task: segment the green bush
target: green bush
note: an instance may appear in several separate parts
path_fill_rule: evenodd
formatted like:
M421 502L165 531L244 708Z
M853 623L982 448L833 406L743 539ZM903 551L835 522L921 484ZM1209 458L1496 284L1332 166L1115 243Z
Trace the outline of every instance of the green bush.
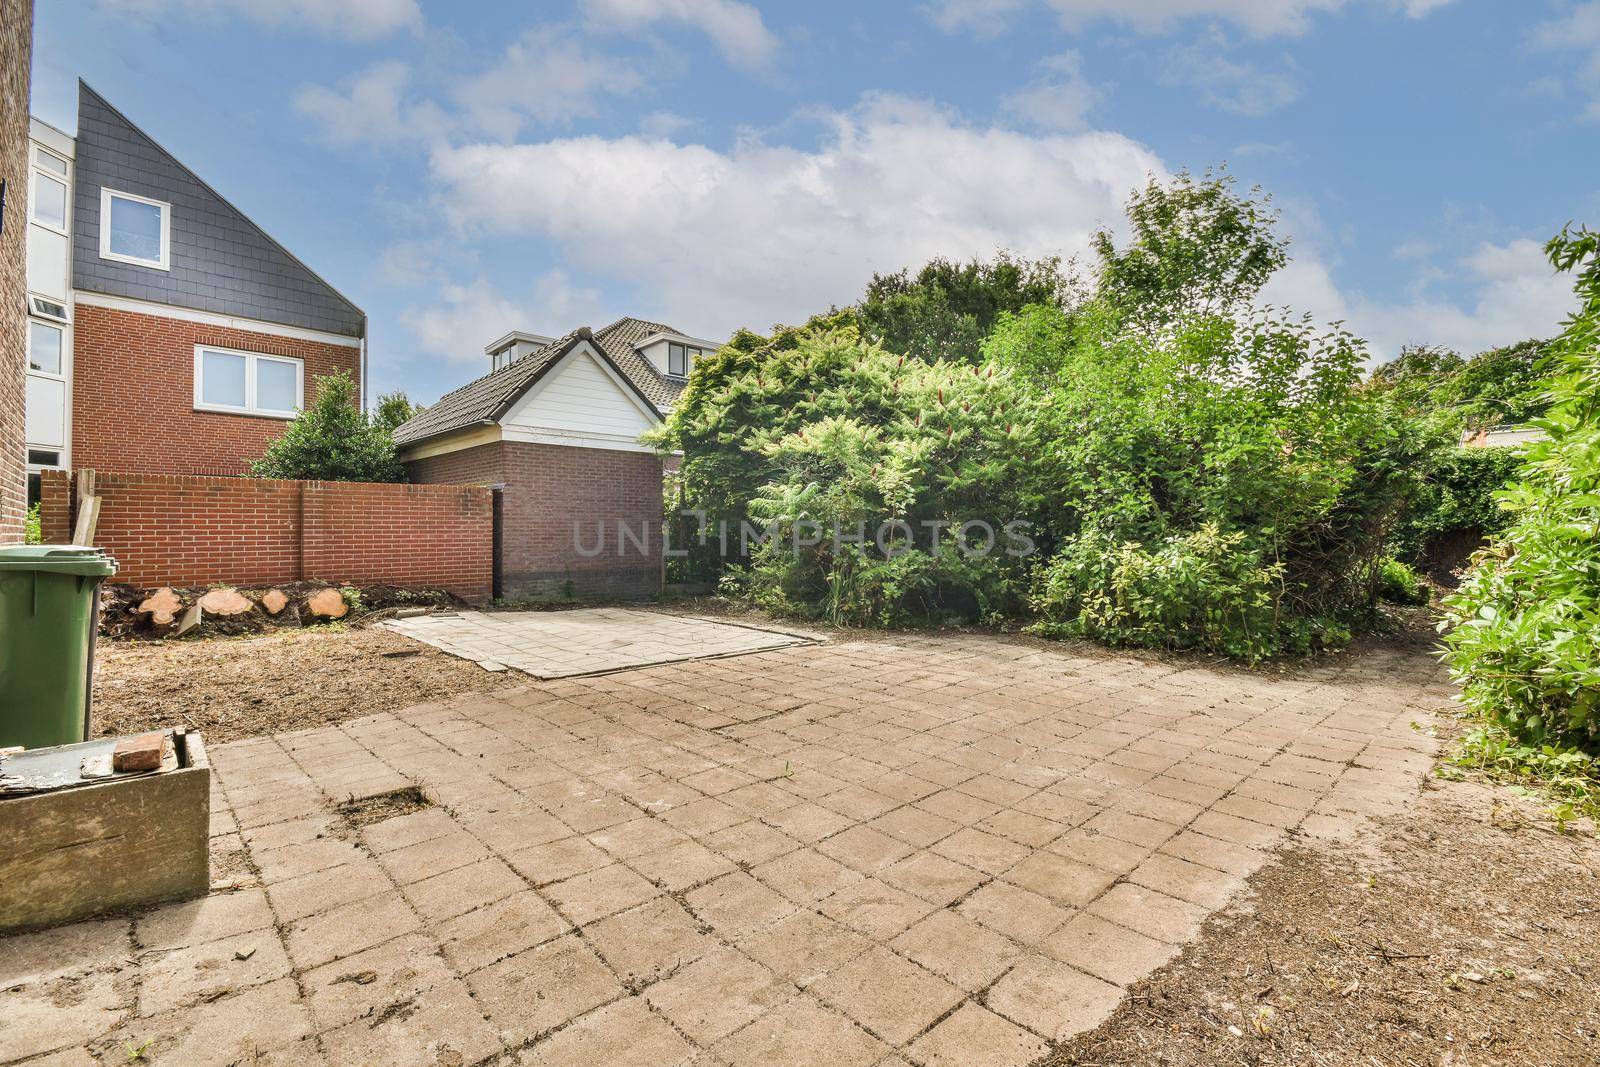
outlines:
M1283 565L1267 561L1245 545L1243 533L1223 534L1213 522L1190 533L1171 535L1148 547L1135 542L1117 544L1095 533L1073 539L1039 572L1031 602L1043 621L1033 629L1046 635L1090 637L1111 644L1166 648L1195 648L1253 661L1280 650L1279 621Z
M1538 425L1548 432L1547 439L1527 445L1518 480L1496 496L1513 518L1508 528L1479 557L1457 594L1448 599L1444 628L1448 663L1471 707L1521 740L1600 750L1600 506L1600 263L1595 262L1600 236L1582 228L1562 232L1548 247L1557 269L1575 270L1580 308L1553 347L1555 374L1548 389L1554 405Z
M1429 586L1408 564L1390 557L1384 560L1378 573L1378 594L1381 599L1400 604L1413 605L1427 604L1431 597Z
M1428 557L1429 549L1455 534L1490 538L1504 531L1511 517L1497 502L1494 495L1509 484L1521 464L1522 451L1518 448L1462 448L1445 444L1435 453L1427 479L1420 486L1395 534L1395 553L1410 562L1420 562Z
M257 478L379 482L404 482L405 472L388 427L369 418L357 405L357 388L347 372L317 378L316 397L311 407L300 413L252 466L251 473Z
M35 503L28 508L25 519L25 544L41 544L43 539L42 534L41 506L39 503Z

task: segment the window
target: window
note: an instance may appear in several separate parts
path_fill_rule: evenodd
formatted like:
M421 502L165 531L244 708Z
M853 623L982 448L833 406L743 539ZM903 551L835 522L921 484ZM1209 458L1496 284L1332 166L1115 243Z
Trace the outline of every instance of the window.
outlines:
M60 465L60 452L51 450L29 449L27 453L27 463L34 466L49 467L56 467Z
M67 309L63 303L46 297L36 296L29 296L30 313L41 318L47 318L64 324L68 322Z
M36 321L29 321L28 370L53 375L62 375L63 332L59 327Z
M67 187L65 183L42 172L36 170L33 175L33 185L31 207L33 220L53 230L64 233L66 229Z
M100 231L100 254L102 258L165 270L169 269L170 249L170 204L102 187Z
M285 418L292 418L303 405L303 363L297 359L197 345L195 359L195 407L199 409Z
M668 375L687 377L692 369L694 361L701 357L702 349L691 346L687 346L677 342L668 342Z

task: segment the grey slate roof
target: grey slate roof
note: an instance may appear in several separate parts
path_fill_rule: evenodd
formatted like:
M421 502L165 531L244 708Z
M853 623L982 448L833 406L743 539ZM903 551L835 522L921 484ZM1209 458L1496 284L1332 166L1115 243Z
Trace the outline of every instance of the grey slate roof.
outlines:
M73 222L73 282L77 289L355 337L365 336L365 314L88 86L80 80ZM100 258L100 215L102 186L170 203L170 269L162 270Z
M533 352L470 383L445 396L394 431L395 443L404 446L462 429L495 422L578 342L588 339L655 410L671 405L682 390L683 382L657 372L650 362L636 352L634 346L652 334L678 332L667 325L626 317L593 332L582 326Z

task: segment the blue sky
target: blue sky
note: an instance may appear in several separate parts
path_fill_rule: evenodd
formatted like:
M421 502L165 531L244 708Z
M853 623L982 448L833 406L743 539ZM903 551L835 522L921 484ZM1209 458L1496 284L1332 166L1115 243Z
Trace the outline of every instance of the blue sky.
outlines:
M1571 301L1538 249L1563 223L1600 217L1600 0L930 0L926 3L747 3L740 0L623 0L450 4L411 0L37 0L33 112L71 132L80 76L370 314L372 384L428 401L486 370L483 344L512 328L552 334L634 313L716 340L742 324L761 330L855 298L871 274L945 255L1081 253L1095 227L1121 225L1120 204L1143 177L1220 164L1275 194L1294 258L1269 295L1324 320L1342 319L1383 357L1414 341L1472 350L1553 332Z

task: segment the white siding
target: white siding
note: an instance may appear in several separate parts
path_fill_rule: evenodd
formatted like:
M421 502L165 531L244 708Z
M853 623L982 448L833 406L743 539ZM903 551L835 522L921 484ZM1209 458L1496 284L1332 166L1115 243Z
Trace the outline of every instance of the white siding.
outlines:
M572 354L501 420L505 429L632 443L653 422L588 350L580 349Z

